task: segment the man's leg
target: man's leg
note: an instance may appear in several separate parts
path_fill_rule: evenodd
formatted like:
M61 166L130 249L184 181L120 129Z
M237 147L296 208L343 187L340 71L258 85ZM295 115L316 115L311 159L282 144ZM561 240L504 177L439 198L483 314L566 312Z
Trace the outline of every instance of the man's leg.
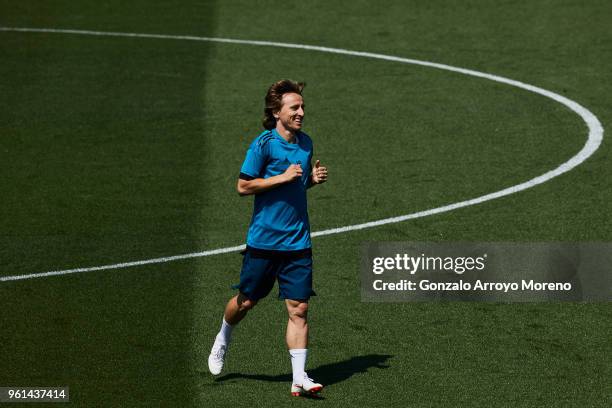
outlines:
M274 263L267 259L256 257L252 257L250 251L244 254L240 278L240 293L229 300L225 308L223 321L218 335L216 336L214 344L209 357L209 370L214 375L218 375L222 370L226 351L229 345L233 328L237 324L246 316L247 312L255 306L258 300L266 297L274 285L276 279Z
M229 325L233 326L237 324L246 316L247 312L255 306L258 302L249 300L246 296L241 293L230 299L227 304L224 313L224 319Z
M308 325L307 320L308 302L304 301L286 299L285 302L289 316L286 334L286 341L289 350L294 349L306 349L308 344Z
M313 393L317 393L323 388L321 384L315 383L306 375L305 368L307 356L308 336L308 325L307 321L308 303L307 301L285 299L286 304L289 316L286 335L286 342L291 356L292 370L293 372L292 395L299 396L302 392Z
M229 345L231 338L231 334L234 327L236 325L246 316L247 312L255 306L257 302L249 300L244 294L240 293L239 294L230 299L227 304L224 312L224 316L220 331L217 336L222 344Z
M237 324L246 316L247 312L255 306L257 302L249 300L244 294L240 293L228 301L225 309L223 321L220 330L215 339L208 361L210 371L213 375L217 375L222 371L225 354L229 345L233 328Z

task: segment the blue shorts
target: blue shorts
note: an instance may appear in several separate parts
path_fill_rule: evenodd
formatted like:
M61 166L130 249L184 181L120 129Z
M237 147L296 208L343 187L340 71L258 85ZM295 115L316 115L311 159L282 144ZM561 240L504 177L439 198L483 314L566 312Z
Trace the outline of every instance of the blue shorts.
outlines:
M312 288L312 255L310 249L299 251L268 251L247 247L247 251L243 251L243 261L240 276L240 284L235 286L250 300L257 301L267 296L272 289L276 280L279 282L279 299L308 300L311 296L316 295Z

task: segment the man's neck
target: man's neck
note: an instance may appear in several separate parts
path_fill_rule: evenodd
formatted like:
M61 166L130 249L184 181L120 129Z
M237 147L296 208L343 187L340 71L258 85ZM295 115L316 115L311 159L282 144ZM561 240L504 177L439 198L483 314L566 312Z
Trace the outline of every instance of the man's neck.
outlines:
M296 143L297 139L297 135L296 132L286 128L283 126L277 126L276 129L279 134L282 137L289 143Z

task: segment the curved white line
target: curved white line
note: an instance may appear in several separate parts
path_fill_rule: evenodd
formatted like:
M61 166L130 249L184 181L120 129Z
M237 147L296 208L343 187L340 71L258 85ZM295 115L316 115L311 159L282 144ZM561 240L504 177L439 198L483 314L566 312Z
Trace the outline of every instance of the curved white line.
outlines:
M582 163L597 150L603 139L603 127L595 115L583 106L565 97L550 91L518 81L477 71L436 63L381 54L326 47L276 42L243 40L223 38L190 36L112 32L107 32L84 30L29 28L0 27L0 31L54 33L99 36L144 38L200 41L278 47L308 50L398 62L435 68L487 79L517 87L549 98L564 105L581 117L589 129L588 139L582 149L574 156L556 168L530 180L505 189L468 200L410 214L353 225L313 232L312 237L328 235L374 227L442 213L477 204L519 192L545 182L570 170ZM91 267L62 270L22 275L0 277L0 282L95 271L174 261L189 258L210 256L244 249L244 245L173 256Z

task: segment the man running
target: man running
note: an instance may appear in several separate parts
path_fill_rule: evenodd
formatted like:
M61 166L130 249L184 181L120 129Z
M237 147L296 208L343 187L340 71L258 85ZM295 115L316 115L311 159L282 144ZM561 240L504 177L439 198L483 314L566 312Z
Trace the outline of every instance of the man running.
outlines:
M233 329L260 300L269 294L277 279L279 286L279 297L285 301L289 317L286 332L286 342L290 353L293 373L292 395L313 394L320 392L323 386L309 378L305 371L308 342L308 330L307 315L309 297L315 294L312 288L312 256L306 190L312 186L323 183L327 180L328 172L318 161L312 166L313 145L310 137L301 131L305 114L302 93L304 84L285 79L272 84L266 95L263 125L265 129L250 145L240 172L237 188L239 195L255 195L253 214L249 228L240 277L239 293L227 302L221 328L215 339L208 362L211 373L217 375L221 372Z

